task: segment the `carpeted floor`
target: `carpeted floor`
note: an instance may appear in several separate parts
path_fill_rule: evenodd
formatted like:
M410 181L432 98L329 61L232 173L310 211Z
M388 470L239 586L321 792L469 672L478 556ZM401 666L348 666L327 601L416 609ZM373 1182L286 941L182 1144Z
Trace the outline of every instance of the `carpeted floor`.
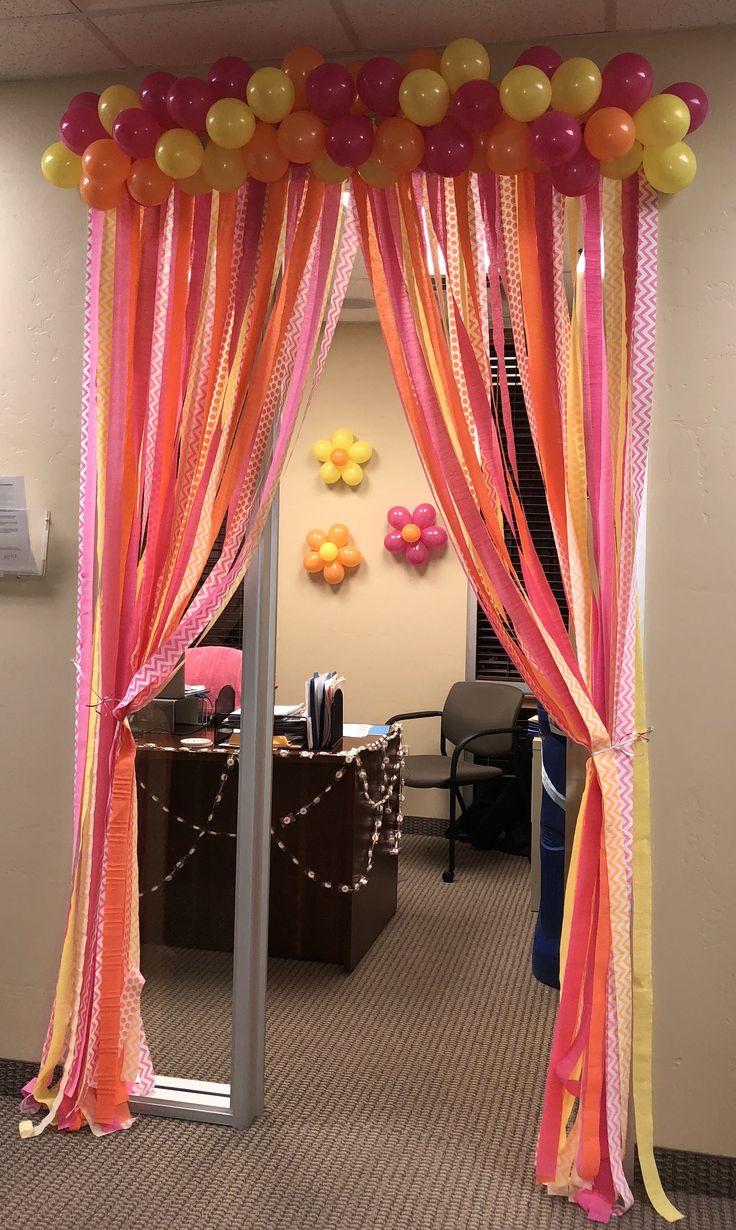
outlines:
M50 1129L38 1140L19 1142L17 1100L0 1098L3 1167L0 1177L0 1227L4 1230L257 1230L549 1230L586 1225L582 1212L535 1189L531 1158L556 995L533 980L529 971L528 865L522 860L462 848L457 883L445 886L439 878L445 844L434 838L409 835L400 859L400 913L352 975L314 964L273 961L270 976L266 1115L246 1131L147 1118L117 1137L96 1142L88 1133L62 1138ZM148 953L147 1023L159 1070L219 1080L228 1075L227 963L196 954L170 956ZM693 1230L736 1230L732 1164L668 1155L663 1176ZM635 1230L661 1225L637 1190L638 1204L624 1223ZM209 1032L206 1055L200 1041Z

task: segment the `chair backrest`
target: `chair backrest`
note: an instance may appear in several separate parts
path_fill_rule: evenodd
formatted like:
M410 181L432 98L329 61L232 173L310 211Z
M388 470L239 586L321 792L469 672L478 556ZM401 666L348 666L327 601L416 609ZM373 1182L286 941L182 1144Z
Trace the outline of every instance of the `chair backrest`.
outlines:
M492 727L501 728L513 728L517 720L523 698L522 689L512 684L490 681L455 682L448 694L442 713L442 731L448 741L454 745L474 731ZM473 754L492 759L507 757L512 753L513 735L481 737L468 748Z
M241 695L242 651L228 646L200 646L185 650L185 680L188 685L204 685L213 704L224 686L232 686L235 696L235 708L240 707Z

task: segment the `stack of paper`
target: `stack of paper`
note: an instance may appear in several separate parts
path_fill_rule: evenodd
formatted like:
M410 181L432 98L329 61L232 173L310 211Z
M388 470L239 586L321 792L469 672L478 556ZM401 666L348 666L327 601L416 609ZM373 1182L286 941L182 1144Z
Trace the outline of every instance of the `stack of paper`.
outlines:
M345 681L334 672L320 674L316 673L305 683L305 708L307 723L307 746L311 749L321 749L330 748L336 740L342 736L341 721L339 731L335 725L336 703L338 696L340 712L342 696L337 686Z

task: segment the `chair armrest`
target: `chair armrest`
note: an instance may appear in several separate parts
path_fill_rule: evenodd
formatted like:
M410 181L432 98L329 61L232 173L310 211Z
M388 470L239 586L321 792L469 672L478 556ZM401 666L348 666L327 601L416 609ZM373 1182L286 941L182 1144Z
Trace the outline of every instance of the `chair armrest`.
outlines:
M518 733L516 728L490 728L477 731L465 737L456 744L452 754L450 774L452 779L454 778L459 759L469 744L484 736L508 734L514 735Z
M389 726L394 724L399 721L431 717L442 717L441 711L416 711L414 712L402 713L394 715L386 720L384 724Z

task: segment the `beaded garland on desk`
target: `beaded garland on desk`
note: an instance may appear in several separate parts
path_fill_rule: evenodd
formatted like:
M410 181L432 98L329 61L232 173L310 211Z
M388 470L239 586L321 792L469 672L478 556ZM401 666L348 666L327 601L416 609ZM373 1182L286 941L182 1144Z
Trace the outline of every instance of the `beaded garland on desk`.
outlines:
M336 772L333 779L309 802L276 820L269 828L276 845L308 879L326 889L343 893L357 892L366 886L373 864L373 858L386 818L392 815L394 796L398 793L399 806L388 852L394 855L399 853L403 817L401 809L403 802L403 773L406 751L400 727L396 727L393 733L343 754L345 762ZM363 799L375 814L364 873L351 884L330 881L322 877L290 852L279 831L298 821L316 807L343 777L350 762L354 762ZM173 815L177 822L191 828L196 834L192 845L160 883L139 892L139 897L159 891L177 875L196 852L204 835L236 838L236 833L210 829L215 813L220 803L229 774L238 757L233 751L228 757L213 804L204 825L197 825L178 815ZM372 799L368 792L368 777L361 756L370 751L382 751L382 780L378 798ZM398 753L393 763L387 752L389 742L396 734L400 735ZM142 780L141 788L168 816L173 813L156 795L150 793ZM302 750L301 758L311 758L318 753ZM286 749L278 749L277 754L287 757L293 753ZM140 744L142 748L150 747L163 750L157 745Z

